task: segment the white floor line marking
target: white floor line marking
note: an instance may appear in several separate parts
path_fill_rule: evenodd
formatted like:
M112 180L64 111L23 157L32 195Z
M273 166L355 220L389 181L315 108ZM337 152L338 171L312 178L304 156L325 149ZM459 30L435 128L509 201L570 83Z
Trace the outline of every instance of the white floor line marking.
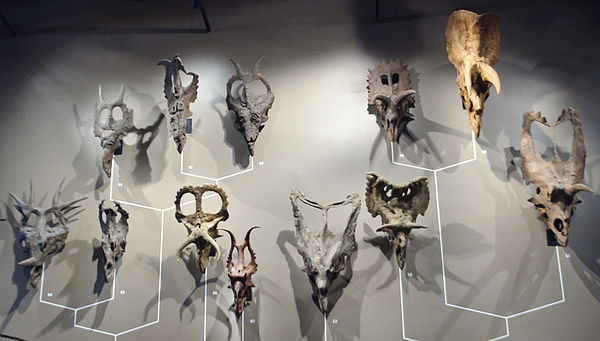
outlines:
M180 159L180 173L183 175L194 177L217 182L236 176L242 174L253 171L254 169L254 157L250 155L251 167L247 169L240 171L224 176L216 178L199 175L190 173L184 171L183 163L183 154L181 154Z
M403 339L411 341L418 341L418 340L406 337L405 329L404 314L403 294L402 273L402 269L398 268L399 276L400 297L401 311L402 332Z
M325 312L324 311L323 316L324 329L323 340L326 341L327 341L327 313Z
M506 338L510 336L509 330L508 319L509 318L505 318L505 322L506 334L501 336L490 339L487 341L494 341Z
M204 341L208 340L207 339L207 331L206 333L207 328L206 323L207 325L207 287L208 269L208 265L205 270L204 277L205 275L204 288L205 286L204 295Z

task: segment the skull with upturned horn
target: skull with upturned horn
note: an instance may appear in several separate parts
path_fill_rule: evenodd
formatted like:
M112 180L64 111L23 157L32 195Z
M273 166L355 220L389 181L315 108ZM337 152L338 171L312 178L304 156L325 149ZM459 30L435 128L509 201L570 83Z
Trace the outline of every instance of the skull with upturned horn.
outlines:
M31 256L27 259L20 261L19 265L32 267L30 271L30 282L32 287L36 288L41 276L44 263L46 259L55 254L62 252L69 232L67 224L75 221L74 217L84 210L76 210L81 207L75 204L86 199L85 197L67 202L62 204L59 199L64 179L63 179L53 197L51 206L44 209L34 204L34 197L31 182L29 197L22 200L12 193L8 193L16 203L14 206L22 216L18 226L19 231L21 235L20 240L23 245L29 249ZM41 205L44 199L38 204Z
M129 229L128 221L129 213L117 202L113 200L114 208L109 206L107 207L104 206L105 201L103 199L98 206L99 219L102 235L102 239L101 243L105 261L104 266L105 281L109 282L112 278L118 262L124 254L126 246L126 239Z
M184 248L190 244L194 243L197 249L197 255L201 272L204 273L209 259L211 247L215 247L217 261L220 257L221 251L215 239L222 236L218 234L217 225L222 221L226 221L229 216L227 209L228 203L226 194L223 189L215 185L209 184L201 186L185 186L177 192L175 202L175 216L178 222L183 223L189 234L177 250L177 256L181 258L181 253ZM216 213L204 213L202 207L202 197L205 192L214 192L218 194L222 201L220 210ZM181 209L181 198L188 193L192 194L195 199L196 209L195 213L186 216Z
M593 192L590 188L582 183L584 175L586 152L583 136L582 124L576 111L571 108L563 110L556 122L552 124L548 124L545 117L541 116L540 112L536 113L532 111L523 114L521 151L522 163L521 167L523 178L527 184L533 183L535 187L535 194L529 200L541 215L543 220L549 229L553 232L556 239L562 246L566 246L568 241L568 233L570 220L575 210L575 205L582 201L575 195L580 191ZM552 133L554 155L550 162L546 162L538 152L533 141L531 133L531 127L534 120L550 128ZM559 156L554 131L556 126L569 120L573 128L573 137L570 158L566 161L562 161Z
M463 108L468 111L471 128L477 137L479 137L485 100L489 97L489 91L492 85L496 88L497 95L501 93L501 86L499 76L493 68L498 59L500 43L500 34L497 14L489 13L480 15L466 10L459 10L452 13L449 17L446 32L446 48L449 60L457 70L456 82L462 102Z
M254 145L268 118L268 113L274 102L274 96L269 83L259 71L259 66L264 57L261 57L255 65L252 72L244 72L240 65L232 59L231 60L237 72L227 81L227 94L226 101L229 109L235 113L235 121L238 129L243 135L247 143L250 155L254 156ZM266 87L266 93L260 94L254 94L252 90L249 86L253 81L259 81ZM234 97L232 93L233 84L238 81L242 82L241 87L241 92L238 97Z

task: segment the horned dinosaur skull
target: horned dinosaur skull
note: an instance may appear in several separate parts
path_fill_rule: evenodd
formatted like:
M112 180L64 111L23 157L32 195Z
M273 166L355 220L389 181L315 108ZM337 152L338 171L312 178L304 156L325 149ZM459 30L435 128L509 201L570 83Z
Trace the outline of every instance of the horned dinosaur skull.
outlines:
M259 71L259 66L264 57L261 57L256 63L252 72L244 72L240 65L233 60L230 61L235 65L236 73L227 81L227 94L226 101L229 109L235 113L236 117L235 121L238 129L243 135L247 143L251 155L254 156L254 146L260 132L264 127L268 118L268 112L272 106L274 101L274 96L269 83ZM265 87L267 92L263 94L254 94L248 85L255 81L260 81ZM232 91L233 84L238 81L242 81L241 92L238 97L234 98Z
M536 113L532 111L523 114L521 149L522 163L521 167L523 178L527 184L533 183L536 187L534 196L529 200L541 215L548 228L553 232L556 239L562 246L567 246L569 224L575 209L575 205L582 201L575 194L580 191L593 191L582 183L584 174L586 151L584 143L582 124L576 111L571 108L563 110L556 122L552 124L548 124L545 117L541 116L540 112ZM546 162L539 154L534 144L531 134L531 126L534 120L550 128L552 132L554 155L550 162ZM561 160L558 153L554 131L556 126L569 120L573 128L573 137L570 158L565 162Z
M222 228L218 229L229 233L231 240L231 245L228 256L227 261L228 276L230 280L230 284L228 287L232 289L235 300L234 306L237 317L241 314L244 308L248 304L246 301L247 297L251 294L251 288L255 287L254 283L252 282L251 277L257 270L256 255L250 243L250 235L252 230L260 227L256 226L247 231L244 241L240 244L237 243L234 234L229 230ZM247 247L251 258L250 264L246 265L244 251ZM234 265L232 258L234 248L237 252L237 261Z
M190 118L193 114L190 108L191 103L194 103L197 98L198 80L198 75L192 72L187 72L184 67L180 56L177 55L170 60L164 59L157 64L165 66L164 93L167 100L169 131L175 142L179 153L183 153L182 152L187 139L185 128L186 129L187 118ZM182 84L179 72L181 72L192 77L190 84L185 87Z
M119 145L119 141L133 129L133 110L130 110L123 101L125 89L122 83L117 99L111 102L106 102L103 97L101 85L99 88L99 102L96 108L94 124L94 135L100 139L103 150L102 165L104 170L108 177L111 177L113 155L116 149ZM113 112L116 107L121 109L122 115L121 119L115 120ZM101 113L106 110L107 112L107 117L105 121L101 121Z
M499 76L493 68L498 59L500 43L500 34L497 14L489 13L480 15L466 10L453 11L449 18L446 31L446 48L449 60L455 67L457 71L456 82L462 102L463 109L468 111L471 128L477 137L479 137L485 100L489 97L489 91L492 84L495 88L498 95L501 91L501 86Z
M21 235L20 240L24 247L28 248L31 255L30 258L20 261L19 265L32 267L30 271L30 282L33 288L37 287L42 271L45 260L53 255L61 252L64 248L68 233L68 229L67 224L76 220L73 218L84 210L76 210L81 207L75 204L86 199L85 197L67 202L62 204L59 199L64 179L63 179L53 197L51 206L44 209L40 207L44 201L43 198L37 207L34 201L34 196L31 182L29 197L26 197L21 200L13 193L9 193L15 202L14 206L18 211L22 217L19 223L18 228Z
M429 203L430 198L427 178L421 177L413 179L406 184L398 185L392 184L385 178L373 172L366 174L367 181L366 190L366 205L369 212L373 217L380 216L383 225L376 231L387 232L389 240L393 245L398 265L402 270L404 268L406 255L406 250L410 233L413 228L424 228L426 227L415 223L419 214L424 215Z
M211 246L215 248L216 252L216 260L220 259L220 249L215 239L222 236L218 234L217 225L222 221L226 221L229 216L227 209L228 203L226 194L223 189L215 185L209 184L201 186L184 186L177 192L175 202L175 216L178 222L183 223L188 232L188 236L177 250L177 256L181 258L181 251L188 245L192 243L196 245L200 269L204 274L209 259ZM222 201L220 210L216 213L204 213L202 207L202 195L207 192L214 192L218 194ZM185 216L181 209L181 198L185 193L190 193L195 197L196 209L195 213Z
M414 95L416 91L412 89L407 67L398 59L394 61L377 63L369 70L368 81L368 113L376 116L376 120L379 126L385 130L387 138L393 142L397 142L409 122L413 120L413 115L408 111L414 107Z
M106 283L111 280L117 263L124 254L126 245L126 237L129 230L128 221L129 215L118 202L113 202L115 206L116 210L111 207L104 208L104 199L99 203L99 218L102 235L102 247L105 259L104 270ZM117 215L120 215L118 222Z
M360 209L360 199L357 194L350 194L343 200L323 205L306 197L299 189L293 189L290 196L293 214L295 219L297 248L298 253L302 256L304 263L303 271L307 274L315 295L318 299L319 305L322 312L328 312L328 302L327 295L331 284L345 268L346 261L357 248L355 237L355 230ZM333 233L328 227L327 214L328 210L334 207L340 207L348 204L352 204L352 210L345 229L342 234ZM316 233L312 232L307 228L297 203L298 199L307 205L322 210L323 229Z

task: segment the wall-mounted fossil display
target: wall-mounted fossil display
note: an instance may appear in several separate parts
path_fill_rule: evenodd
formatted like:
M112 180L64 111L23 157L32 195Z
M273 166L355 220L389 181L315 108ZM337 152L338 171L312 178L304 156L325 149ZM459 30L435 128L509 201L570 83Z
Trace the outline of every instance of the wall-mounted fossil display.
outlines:
M264 127L268 118L268 113L273 104L275 98L269 83L259 71L259 66L264 57L261 57L257 62L251 72L244 72L240 65L233 60L230 61L235 65L236 73L227 81L227 94L226 101L229 109L235 113L235 121L238 129L243 135L247 143L250 155L254 156L254 146L260 132ZM260 94L255 94L250 87L250 82L259 81L266 87L266 93ZM233 87L235 82L242 82L236 97L233 96Z
M545 117L541 116L540 112L536 113L532 111L523 114L521 151L522 163L521 167L523 178L527 184L533 183L535 187L535 193L533 197L528 199L535 207L542 217L548 228L553 232L556 239L562 246L567 246L569 225L572 216L575 210L575 205L582 201L575 194L580 191L591 191L591 189L582 183L584 175L586 152L584 142L582 124L576 111L571 108L563 110L556 122L552 124L548 124ZM550 162L546 162L538 152L531 136L531 127L534 120L551 128L552 134L554 155ZM573 128L573 137L570 158L566 161L562 161L559 156L554 131L556 126L569 120Z
M471 128L477 137L479 137L485 100L489 97L489 91L492 85L496 88L497 95L501 92L501 86L499 76L493 68L499 58L500 34L497 14L489 13L480 15L466 10L459 10L452 13L449 17L446 32L446 48L449 60L457 70L456 82L462 102L463 108L468 111Z
M30 251L30 258L20 261L19 265L32 267L30 271L30 283L35 288L39 282L45 260L53 255L61 252L64 248L68 233L68 228L67 224L77 219L73 218L84 210L76 210L81 207L75 204L86 199L85 197L64 203L60 202L61 189L64 182L64 178L55 193L50 207L44 209L35 205L33 192L31 182L29 197L26 197L21 200L13 193L9 193L15 202L14 206L21 215L21 219L18 223L18 228L21 235L21 243Z
M302 257L304 262L303 270L308 276L316 299L322 312L328 312L328 302L327 295L331 284L339 275L341 271L345 269L347 260L357 248L355 233L358 215L360 210L360 199L357 194L348 195L346 199L326 205L321 204L308 198L299 189L293 189L290 196L293 214L295 219L297 250ZM343 234L336 234L329 229L327 215L329 209L346 205L352 205L352 210ZM321 210L323 218L323 228L317 233L311 232L305 224L303 216L300 211L297 203L298 199L307 205Z
M251 279L252 276L257 270L256 256L250 242L250 235L253 229L260 227L256 226L248 230L242 243L238 244L234 235L231 231L223 228L218 228L230 234L231 241L231 245L228 256L226 265L228 272L228 276L230 280L230 284L228 287L232 289L235 301L233 307L238 317L240 316L244 308L248 304L247 300L251 295L252 288L255 286ZM250 262L246 266L244 251L247 247L251 258ZM237 260L235 264L233 261L233 253L235 249L237 253Z
M129 109L123 101L125 88L122 83L117 99L111 102L106 102L103 97L101 85L99 88L99 102L96 108L94 123L94 135L101 139L101 147L103 148L102 165L105 172L109 178L112 174L112 161L115 150L119 145L119 141L133 129L133 111ZM114 113L115 108L120 108L122 117L115 120ZM102 120L102 113L107 111L106 119Z
M388 139L393 142L397 142L409 122L413 120L413 115L408 111L414 107L414 95L416 91L412 89L407 66L403 64L398 59L387 63L384 61L375 64L373 68L369 69L368 82L368 113L375 115L377 124L384 130Z
M427 180L425 177L416 178L405 184L399 185L392 184L386 179L376 173L367 173L366 198L365 200L367 208L372 217L380 216L383 225L376 231L387 232L389 240L394 248L398 265L403 270L406 256L406 250L411 230L415 228L426 228L423 226L415 223L419 214L424 215L429 203L430 195Z
M167 99L169 132L176 144L178 152L182 153L185 144L187 139L186 130L187 119L193 115L190 109L191 103L195 102L197 97L198 81L198 75L192 72L187 72L183 66L181 58L178 54L170 60L166 59L160 61L157 65L163 65L165 68L164 91L165 97ZM180 76L180 71L192 77L190 84L184 88Z
M113 202L115 207L104 207L104 199L99 203L99 219L102 235L102 248L105 260L104 267L105 281L109 282L112 278L118 262L124 254L126 245L126 237L129 230L128 221L129 215L118 202ZM120 216L118 220L116 218Z
M177 256L181 258L181 251L190 244L194 243L197 249L197 256L201 272L204 273L209 259L211 247L215 248L217 261L220 257L220 249L215 239L222 236L218 234L217 225L222 221L226 221L229 216L227 209L228 205L227 196L223 189L215 185L208 184L201 186L184 186L177 192L175 202L175 217L179 223L183 223L187 230L188 235L177 251ZM216 213L205 213L202 208L202 195L207 192L214 192L218 194L222 201L220 210ZM181 209L181 199L186 192L192 194L195 199L196 209L194 213L186 216Z

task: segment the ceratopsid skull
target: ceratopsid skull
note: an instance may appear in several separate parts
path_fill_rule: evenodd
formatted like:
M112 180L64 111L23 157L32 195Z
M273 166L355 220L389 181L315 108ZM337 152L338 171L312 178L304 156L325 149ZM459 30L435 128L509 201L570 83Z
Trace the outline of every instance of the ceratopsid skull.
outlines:
M228 203L226 194L223 189L215 185L208 184L201 186L185 186L176 193L175 206L176 211L175 216L178 222L183 223L188 232L188 236L177 250L177 256L181 257L181 251L188 245L192 243L196 245L200 269L204 274L209 259L211 246L215 248L217 261L220 257L220 249L215 239L222 236L218 234L217 225L222 221L226 221L229 216L227 209ZM202 197L205 192L214 192L218 194L222 201L221 208L217 213L204 213L202 209ZM196 212L187 216L182 213L181 206L181 197L187 193L191 193L195 198L196 208Z
M446 47L449 61L454 65L457 71L457 77L456 81L462 101L463 109L468 110L470 125L476 136L479 137L485 100L489 97L489 91L492 84L496 89L498 95L501 91L501 86L499 76L493 68L498 59L500 43L500 36L498 18L495 14L489 13L480 15L466 10L459 10L452 13L449 17L446 32L447 43Z
M532 111L524 113L523 118L521 148L522 164L521 168L523 177L527 184L533 183L536 187L534 196L527 200L533 203L548 227L554 234L557 241L563 246L567 246L569 223L575 209L575 205L581 202L575 194L580 191L591 191L591 189L582 183L584 174L586 153L583 136L582 124L576 111L571 108L563 110L557 121L552 124L548 124L545 117L541 116L540 112L536 113ZM551 162L546 162L537 151L531 136L531 126L534 120L550 128L552 132L554 155ZM554 132L554 127L566 121L570 121L573 128L573 137L570 157L566 162L562 161L558 154Z
M30 283L35 288L38 284L46 257L60 253L64 248L68 233L68 228L66 224L77 219L72 219L84 210L78 210L67 216L71 212L79 208L75 204L87 198L81 198L65 203L60 203L59 200L64 179L62 180L54 196L50 207L43 209L37 206L33 202L33 194L31 182L30 187L29 199L26 197L22 200L12 193L8 193L16 203L15 207L22 217L18 227L19 231L22 235L20 239L23 244L30 250L31 257L17 263L22 266L31 266L30 275Z
M256 226L247 231L244 241L240 244L237 243L234 234L229 230L222 228L218 229L229 233L231 240L231 245L228 256L227 261L228 276L230 280L229 288L232 289L235 300L234 306L237 317L241 314L244 308L247 303L246 300L249 295L251 295L251 288L255 287L251 280L251 276L257 271L256 255L250 243L250 235L252 230L260 227ZM246 266L245 259L244 250L247 246L251 259L250 263ZM237 261L234 265L232 258L234 248L237 252Z
M416 223L416 219L419 214L424 215L430 199L427 178L423 177L413 179L406 184L398 185L391 184L388 180L376 173L367 173L366 200L365 198L367 208L372 217L380 216L383 224L377 231L388 232L388 237L394 248L396 255L398 265L402 270L405 264L406 250L410 232L414 228L426 228Z
M360 209L360 199L357 194L348 195L344 200L328 204L324 206L308 198L299 189L293 189L290 196L293 214L295 219L297 248L298 253L302 256L304 263L303 271L308 275L314 293L318 300L321 311L328 312L328 305L327 294L331 284L345 268L346 261L357 248L355 237L355 230ZM328 228L327 213L330 208L347 205L352 204L352 211L343 234L335 234ZM317 233L313 233L307 228L297 203L297 199L310 206L322 210L323 220L323 228Z
M122 83L119 94L116 100L108 103L104 100L101 86L99 86L99 102L96 108L94 124L94 135L101 139L101 146L103 149L102 166L107 176L111 177L112 160L115 149L119 146L119 140L129 133L133 127L133 111L129 109L123 101L125 88ZM116 107L120 108L122 113L122 119L115 120L113 112ZM101 113L107 109L107 117L105 121L101 121Z
M102 247L105 260L104 269L105 279L107 283L111 280L118 261L119 261L125 251L126 243L126 237L129 230L128 222L129 214L121 206L118 202L113 202L115 206L116 210L111 207L104 208L104 199L99 203L99 218L102 235ZM117 222L118 213L121 216Z
M244 72L238 63L231 59L236 69L236 73L227 81L227 95L226 100L229 110L235 112L236 118L237 129L243 134L248 146L250 154L254 156L254 145L261 130L263 129L268 118L268 111L272 107L274 100L274 95L268 82L258 70L260 64L264 57L261 57L256 63L252 72ZM267 93L255 95L249 87L249 83L259 80L265 86ZM233 84L238 81L242 81L241 92L238 97L234 98L232 92Z
M407 65L403 65L398 58L396 61L376 63L372 69L369 69L368 82L368 108L369 114L375 115L378 125L386 131L386 135L389 140L396 143L409 122L413 120L413 116L408 110L414 107L414 99L412 95L417 92L411 89L411 84L407 69Z
M198 81L198 75L192 72L186 72L181 59L177 54L172 60L164 59L157 64L165 66L164 92L169 113L168 119L169 127L169 132L176 144L178 152L182 153L186 140L186 126L187 118L190 118L193 114L190 109L190 104L195 102L197 97ZM179 70L193 78L187 87L183 87L180 77Z

